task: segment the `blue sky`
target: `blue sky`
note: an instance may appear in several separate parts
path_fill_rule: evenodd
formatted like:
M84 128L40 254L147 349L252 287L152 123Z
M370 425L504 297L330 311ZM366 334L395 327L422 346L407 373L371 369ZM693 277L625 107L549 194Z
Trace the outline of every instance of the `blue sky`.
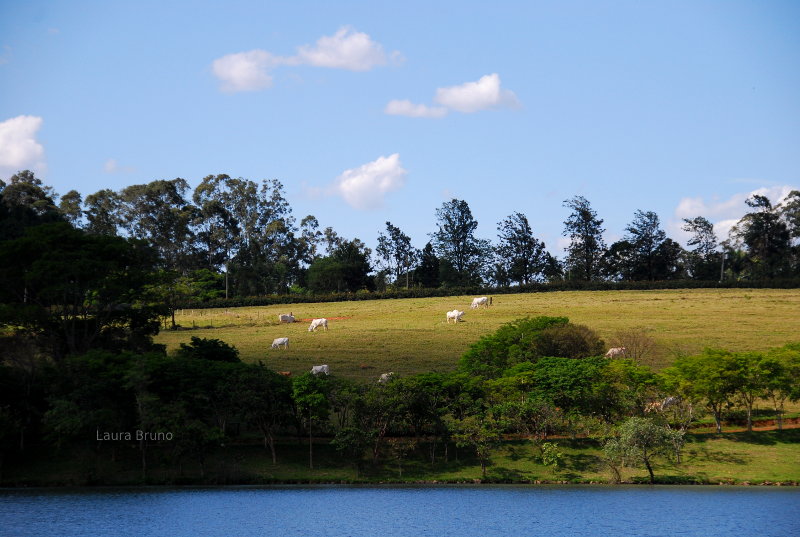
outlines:
M386 219L403 229L420 248L435 228L435 209L454 196L467 201L479 223L478 236L495 240L497 222L515 211L523 212L551 251L561 254L565 199L583 194L605 221L609 243L622 236L636 209L656 211L669 235L680 239L680 218L702 215L716 223L721 233L745 211L744 200L756 190L776 201L791 188L800 189L800 1L551 2L206 2L22 1L0 0L0 179L30 167L60 194L74 188L83 194L180 176L194 186L206 175L223 173L255 180L279 178L298 220L309 213L347 238L359 237L373 247Z

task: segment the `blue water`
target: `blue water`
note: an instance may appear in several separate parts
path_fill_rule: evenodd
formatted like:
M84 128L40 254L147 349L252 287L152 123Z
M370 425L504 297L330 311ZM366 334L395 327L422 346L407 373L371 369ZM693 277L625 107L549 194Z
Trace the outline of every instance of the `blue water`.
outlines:
M0 537L52 536L128 536L132 537L271 536L337 537L384 536L490 537L495 536L707 536L757 535L761 537L800 535L800 488L636 486L628 487L485 486L395 487L327 486L287 487L202 489L0 490Z

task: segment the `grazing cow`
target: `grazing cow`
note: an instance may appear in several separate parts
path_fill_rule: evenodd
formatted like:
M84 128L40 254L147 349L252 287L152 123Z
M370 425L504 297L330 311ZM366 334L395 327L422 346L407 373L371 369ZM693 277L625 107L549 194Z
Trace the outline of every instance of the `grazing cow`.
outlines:
M623 347L618 347L610 348L605 355L605 357L610 358L612 358L620 356L624 357L626 353L626 349L623 345Z
M646 404L644 410L646 413L655 412L661 412L674 405L677 405L680 401L679 397L670 396L660 401L653 401Z
M481 306L483 306L488 309L490 303L490 299L487 297L482 297L478 298L474 298L472 301L471 305L471 309L476 309Z
M316 375L322 374L329 375L330 373L329 366L327 365L319 365L315 366L312 366L311 373L311 374Z
M310 325L308 330L309 332L316 331L317 328L322 326L326 332L328 329L328 322L326 318L321 318L317 319L313 319Z
M292 372L290 371L278 371L278 374L285 377L290 377L292 376Z
M388 382L393 378L394 374L393 372L387 372L389 373L385 373L381 374L378 380L378 383L382 384L386 384Z
M289 346L289 341L288 337L283 337L281 338L277 338L273 340L271 347L272 349L276 349L282 347L287 350Z
M295 319L292 312L288 313L290 314L279 314L278 316L279 322L284 323L295 323Z
M465 312L455 309L454 310L446 312L446 321L449 325L450 320L453 319L454 323L461 321L461 318Z

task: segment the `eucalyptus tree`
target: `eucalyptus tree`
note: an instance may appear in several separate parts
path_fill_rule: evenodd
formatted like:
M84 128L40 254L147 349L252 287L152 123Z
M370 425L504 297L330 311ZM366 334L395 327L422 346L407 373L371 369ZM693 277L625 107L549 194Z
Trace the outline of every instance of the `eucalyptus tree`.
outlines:
M745 201L753 210L741 218L731 231L732 237L746 248L752 275L757 277L772 278L785 275L789 266L788 255L791 237L786 221L782 219L778 207L774 207L766 196L755 194Z
M120 195L114 191L109 189L103 189L95 193L88 195L84 201L84 213L87 220L86 231L95 235L116 236L122 223L121 209L122 205L122 201Z
M409 273L419 257L419 251L414 248L411 244L410 237L405 234L397 227L386 221L386 235L379 233L376 251L380 260L386 269L394 276L395 284L397 284L404 273L406 288L409 288Z
M121 217L123 226L132 237L148 241L161 255L166 269L175 271L185 275L193 268L194 262L193 258L195 237L192 226L195 216L195 207L188 202L185 196L189 188L188 182L180 177L173 180L156 180L147 184L131 185L121 191Z
M486 263L490 258L491 248L490 241L483 239L478 239L475 235L478 223L474 218L466 201L453 199L436 209L437 225L438 230L431 234L432 243L440 260L448 263L451 269L450 274L446 274L446 283L458 285L471 285L480 284L482 280L482 275L487 269Z
M717 251L718 245L712 222L701 216L690 219L683 219L682 231L693 234L686 244L694 247L690 255L690 264L691 276L697 279L703 279L710 280L716 276L719 256Z
M54 200L57 197L52 187L46 185L29 170L22 170L11 176L8 183L2 188L2 202L9 208L17 207L30 209L38 216L43 216L49 213L58 213Z
M58 208L65 220L75 227L80 227L83 214L81 209L82 203L82 198L79 192L75 190L71 190L60 197Z
M661 229L658 215L655 212L636 210L633 221L624 229L627 233L624 239L632 246L632 261L634 265L631 270L634 279L656 280L658 270L657 261L659 248L666 239L666 233Z
M563 202L565 207L572 209L572 213L564 223L565 228L562 234L570 239L570 244L567 248L567 256L565 260L565 268L569 275L576 279L590 281L600 279L602 260L606 250L606 246L602 235L605 230L602 226L603 220L598 218L587 199L582 196L576 196Z
M231 271L236 275L236 286L241 294L269 293L285 289L299 272L300 242L295 235L296 229L289 205L283 194L283 186L278 180L265 180L259 183L222 174L206 176L194 191L193 200L200 210L196 224L199 230L198 234L209 259L219 268L224 268L226 275L226 290Z
M510 280L523 284L527 284L543 274L546 262L545 255L545 246L543 242L535 238L527 218L523 213L515 212L497 225L499 242L495 248L497 254L499 258L499 262Z

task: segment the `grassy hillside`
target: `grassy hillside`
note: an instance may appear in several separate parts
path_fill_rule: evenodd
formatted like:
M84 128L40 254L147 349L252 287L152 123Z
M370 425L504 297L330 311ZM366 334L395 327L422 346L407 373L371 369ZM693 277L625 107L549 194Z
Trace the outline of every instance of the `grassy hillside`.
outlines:
M386 371L408 374L430 371L451 371L470 344L507 322L525 316L567 316L573 322L587 325L597 331L610 347L614 345L617 331L635 328L645 329L658 345L650 355L650 365L659 368L670 363L678 353L692 353L710 345L734 350L762 350L800 339L800 290L744 289L700 289L693 290L609 291L535 293L494 296L494 306L487 309L469 310L471 296L434 298L298 304L285 306L179 311L176 320L185 329L176 331L163 331L156 339L171 351L194 336L220 339L237 347L244 361L262 361L273 370L306 371L314 364L327 363L335 374L355 378L371 379ZM277 323L277 314L291 311L297 319L328 317L330 331L309 333L307 320L290 325ZM445 312L455 308L467 311L459 325L445 324ZM271 350L270 345L275 337L290 337L290 350Z

